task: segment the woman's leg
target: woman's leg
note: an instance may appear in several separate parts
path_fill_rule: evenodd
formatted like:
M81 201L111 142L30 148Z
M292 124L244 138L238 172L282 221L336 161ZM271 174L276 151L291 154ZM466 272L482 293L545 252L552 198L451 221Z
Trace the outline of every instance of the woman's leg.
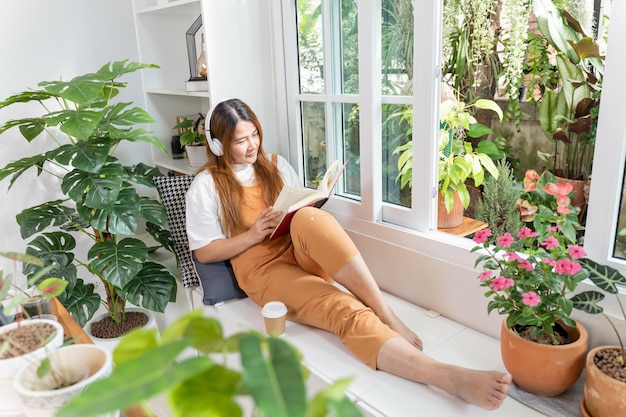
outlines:
M380 349L377 356L377 368L401 377L417 382L435 386L467 402L490 410L498 408L506 397L512 379L510 374L494 371L479 371L439 362L428 356L401 337L396 337L388 340Z
M323 276L327 274L340 284L346 288L367 306L371 308L381 321L408 340L413 345L422 349L422 340L400 320L383 298L382 294L376 282L355 245L333 216L322 210L311 208L304 208L297 212L291 224L291 235L294 246L294 254L299 265L309 272Z

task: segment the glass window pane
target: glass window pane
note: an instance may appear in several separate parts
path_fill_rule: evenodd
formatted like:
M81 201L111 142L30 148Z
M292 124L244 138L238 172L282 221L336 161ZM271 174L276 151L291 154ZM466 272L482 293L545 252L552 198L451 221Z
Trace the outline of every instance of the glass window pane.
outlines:
M411 207L411 186L412 166L411 162L412 142L412 105L384 104L382 111L382 166L383 186L382 193L384 202L396 204L407 207ZM399 168L399 160L404 161Z
M343 134L344 142L343 146L344 152L344 160L349 160L345 173L342 178L344 182L343 192L355 196L360 196L360 143L359 106L355 104L342 104L343 130Z
M412 89L413 65L413 47L414 25L413 0L382 0L382 63L382 93L388 95L409 95Z
M620 202L620 210L617 227L616 233L616 237L613 251L613 255L615 258L626 259L626 179L626 167L622 180L623 184L622 188L622 192Z
M358 18L356 4L355 0L342 0L341 5L341 65L340 65L342 77L342 92L346 94L358 94L359 91L358 86L359 82L358 71Z
M326 150L326 132L325 109L325 103L319 102L302 102L302 123L303 145L305 160L305 186L316 189L318 181L327 169Z
M323 40L321 4L321 0L297 0L298 49L300 78L300 92L304 94L319 94L323 93L325 88L323 74L324 63L322 42Z

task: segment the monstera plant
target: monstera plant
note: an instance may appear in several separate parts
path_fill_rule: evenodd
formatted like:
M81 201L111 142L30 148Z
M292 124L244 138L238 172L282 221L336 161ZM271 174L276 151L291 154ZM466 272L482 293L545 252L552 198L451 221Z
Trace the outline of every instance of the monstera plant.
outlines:
M154 135L134 125L154 122L146 111L129 103L112 101L127 83L118 80L122 75L158 66L125 61L104 64L97 72L77 76L68 81L42 81L37 88L12 95L0 103L0 110L19 103L39 102L44 110L41 116L10 120L0 126L0 135L9 135L17 127L31 149L39 153L44 148L50 150L11 162L0 170L0 180L11 176L9 190L22 174L29 170L36 170L38 176L44 174L60 177L60 198L24 210L16 216L22 237L29 240L26 252L41 259L45 266L55 265L49 274L69 281L66 290L58 298L81 325L85 324L103 303L112 319L118 323L124 320L126 302L162 313L168 302L176 300L176 280L164 266L150 260L149 253L160 247L172 250L168 232L162 228L167 223L163 203L139 193L142 187L154 187L151 177L162 175L158 169L144 165L124 166L115 155L115 150L121 142L148 142L165 151L163 144ZM105 300L95 291L93 285L78 277L79 271L98 277L102 281L106 295ZM151 247L135 236L142 219L156 244ZM36 274L41 266L27 265L23 271L28 277ZM90 246L86 248L77 237L85 234ZM83 251L87 252L87 259L79 259Z

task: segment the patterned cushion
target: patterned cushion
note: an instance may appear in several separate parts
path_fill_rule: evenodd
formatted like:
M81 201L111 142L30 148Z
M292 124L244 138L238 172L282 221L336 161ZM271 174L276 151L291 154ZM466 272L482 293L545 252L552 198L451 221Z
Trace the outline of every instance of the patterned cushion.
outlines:
M188 239L186 231L186 218L185 195L194 177L191 175L181 175L179 176L167 176L153 177L152 181L156 186L166 210L168 224L182 278L184 288L198 286L199 282L189 250Z
M189 248L186 230L186 218L185 195L194 177L190 175L153 177L152 181L156 186L166 210L168 224L184 287L187 288L201 285L204 295L203 304L211 305L234 298L241 298L247 296L238 286L229 261L218 262L207 264L203 264L193 258Z

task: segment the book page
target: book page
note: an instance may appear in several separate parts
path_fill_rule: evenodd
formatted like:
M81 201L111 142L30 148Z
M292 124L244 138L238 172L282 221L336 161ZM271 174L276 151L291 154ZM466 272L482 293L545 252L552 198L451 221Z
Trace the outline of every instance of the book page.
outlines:
M296 188L294 187L284 186L273 206L273 212L279 211L286 212L291 211L298 207L306 205L318 199L325 197L324 194L317 190Z
M339 160L335 160L328 168L319 184L317 189L325 195L329 196L331 191L336 183L339 177L347 165L348 161L345 162L343 166L338 169L337 168L340 162Z

